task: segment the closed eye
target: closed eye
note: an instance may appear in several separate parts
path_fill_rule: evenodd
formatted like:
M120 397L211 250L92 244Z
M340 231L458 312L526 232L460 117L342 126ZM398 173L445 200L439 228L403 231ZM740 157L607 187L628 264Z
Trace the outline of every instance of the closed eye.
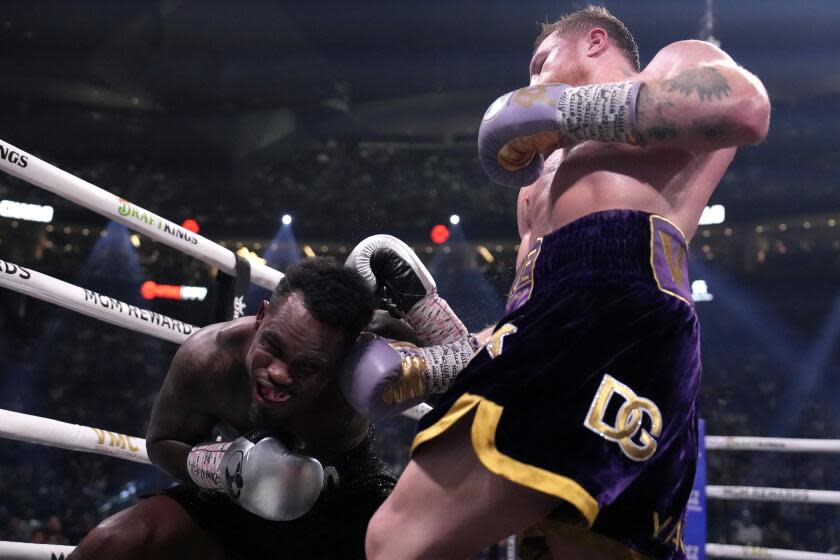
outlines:
M326 363L320 360L304 358L292 360L291 368L294 373L301 376L307 376L319 373L321 371L326 367Z
M283 351L281 347L277 341L270 338L264 336L263 339L265 346L269 349L271 354L279 358L283 356Z

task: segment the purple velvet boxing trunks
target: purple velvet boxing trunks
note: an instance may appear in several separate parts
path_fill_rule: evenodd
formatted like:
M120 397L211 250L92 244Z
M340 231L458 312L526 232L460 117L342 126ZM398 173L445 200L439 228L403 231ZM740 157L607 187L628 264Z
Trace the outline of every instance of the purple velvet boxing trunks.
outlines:
M413 453L463 417L472 417L471 443L486 468L512 481L558 498L572 506L590 529L576 529L568 523L551 523L551 530L611 549L613 557L685 559L682 537L686 506L695 474L698 449L698 393L701 376L699 327L691 296L685 237L675 225L659 216L637 211L615 210L589 214L535 241L520 267L505 312L488 344L478 352L435 408L421 420L412 448Z

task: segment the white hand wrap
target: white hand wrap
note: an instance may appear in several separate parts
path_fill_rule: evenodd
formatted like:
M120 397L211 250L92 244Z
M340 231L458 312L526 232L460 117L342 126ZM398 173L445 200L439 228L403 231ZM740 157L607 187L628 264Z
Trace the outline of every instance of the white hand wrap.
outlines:
M563 137L574 140L592 140L604 142L618 142L639 145L643 142L636 128L636 102L642 81L631 82L625 82L597 84L566 88L560 95L557 107L557 123Z
M474 335L470 334L468 336L456 341L447 344L417 348L395 344L390 344L402 355L403 371L404 377L414 366L418 369L417 373L423 379L426 394L446 392L460 371L464 369L479 346Z
M445 300L438 295L436 291L429 294L412 307L406 314L405 320L415 331L421 344L446 344L465 339L469 334L468 330Z
M227 442L204 444L193 447L188 455L187 462L187 468L190 478L199 486L203 488L223 490L222 479L220 475L222 462L224 455L233 442L228 440Z

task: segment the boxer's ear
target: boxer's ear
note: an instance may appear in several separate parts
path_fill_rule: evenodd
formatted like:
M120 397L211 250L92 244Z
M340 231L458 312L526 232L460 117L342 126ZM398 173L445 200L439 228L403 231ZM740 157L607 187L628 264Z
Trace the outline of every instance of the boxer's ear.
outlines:
M593 57L597 56L606 51L609 46L608 35L606 31L602 28L596 27L589 31L586 37L586 48L585 52L586 56Z

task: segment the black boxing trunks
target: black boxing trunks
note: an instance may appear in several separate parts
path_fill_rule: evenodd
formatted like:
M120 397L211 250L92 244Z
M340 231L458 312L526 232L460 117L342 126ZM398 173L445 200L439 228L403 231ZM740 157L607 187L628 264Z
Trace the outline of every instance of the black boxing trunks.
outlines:
M363 559L366 528L370 518L390 493L396 481L392 472L374 453L372 431L364 442L346 454L324 464L326 486L313 508L303 517L289 521L269 521L252 514L235 504L224 493L200 488L192 484L180 484L157 493L173 498L184 508L195 522L209 534L231 559L272 559L283 558L312 560Z
M506 310L489 343L479 350L438 405L421 420L412 447L413 454L463 417L472 417L471 442L483 465L491 471L521 485L555 496L572 505L589 529L575 530L567 523L545 523L530 532L563 531L567 538L587 541L608 549L611 558L686 558L682 537L686 506L694 479L698 449L698 392L701 375L698 323L691 297L685 238L676 226L662 217L637 211L615 210L590 214L536 240L520 268Z

